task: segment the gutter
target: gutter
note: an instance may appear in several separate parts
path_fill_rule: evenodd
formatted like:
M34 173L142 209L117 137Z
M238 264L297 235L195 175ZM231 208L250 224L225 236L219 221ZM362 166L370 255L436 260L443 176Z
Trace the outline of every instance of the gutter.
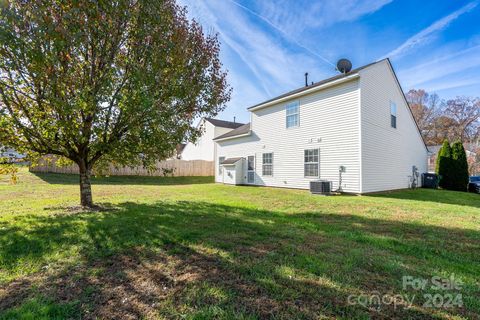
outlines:
M350 75L343 78L339 79L308 89L302 91L288 96L273 100L247 109L249 111L254 111L288 100L314 92L333 86L361 77L358 73L354 74Z
M217 137L217 139L213 139L213 141L217 141L215 142L229 140L231 139L243 137L250 136L252 131L250 130L246 133L237 135L223 138L218 139Z

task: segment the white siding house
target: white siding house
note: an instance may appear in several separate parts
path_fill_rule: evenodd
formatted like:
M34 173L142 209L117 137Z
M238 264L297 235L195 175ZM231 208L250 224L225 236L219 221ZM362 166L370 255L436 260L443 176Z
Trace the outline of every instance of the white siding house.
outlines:
M308 189L310 180L331 180L333 190L355 193L361 193L408 188L414 165L420 174L427 171L427 151L389 60L380 61L291 92L249 108L252 122L213 139L217 142L216 173L216 182ZM229 163L231 158L241 158L237 169L242 171L240 177L232 181L232 165L222 165L223 160ZM340 178L340 166L344 169Z
M181 153L180 158L183 160L199 160L214 161L215 153L215 148L216 146L213 139L243 125L242 123L233 122L215 119L205 118L200 121L198 125L203 127L203 135L194 143L190 142L186 144Z

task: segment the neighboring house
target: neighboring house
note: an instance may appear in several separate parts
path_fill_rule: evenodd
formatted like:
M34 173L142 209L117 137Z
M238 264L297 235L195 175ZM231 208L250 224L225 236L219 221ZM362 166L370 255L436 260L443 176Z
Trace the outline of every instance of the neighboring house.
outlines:
M478 149L477 144L469 143L464 143L465 152L467 157L467 161L469 165L469 170L471 175L475 175L479 173L478 168L477 160L477 156L476 152L474 151ZM442 145L432 145L428 147L428 172L435 173L437 157Z
M428 146L428 172L431 173L435 173L436 161L437 155L442 145L430 145L432 146Z
M243 125L242 123L233 122L215 119L205 118L200 121L199 126L202 126L204 131L201 137L194 143L189 142L184 147L180 156L182 160L199 160L214 161L215 157L215 144L212 139L229 132Z
M355 193L364 193L405 188L409 186L414 165L420 174L427 171L427 150L389 59L379 61L290 92L256 105L249 107L251 122L214 139L217 143L216 182L308 189L310 180L331 180L333 190Z
M175 154L174 155L171 159L181 159L181 156L184 149L186 145L185 143L181 143L176 146Z
M0 158L6 158L8 162L19 162L23 161L26 156L18 152L12 148L9 148L0 146Z

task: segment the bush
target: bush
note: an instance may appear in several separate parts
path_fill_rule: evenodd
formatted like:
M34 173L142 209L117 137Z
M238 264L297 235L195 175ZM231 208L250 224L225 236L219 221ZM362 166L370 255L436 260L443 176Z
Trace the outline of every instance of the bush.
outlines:
M451 190L463 191L467 191L467 188L469 179L468 164L465 150L462 143L458 141L453 144L452 149L453 169L452 167L454 173L451 178Z
M450 144L448 140L444 140L443 144L437 156L436 171L440 178L439 182L439 186L445 189L450 189L452 185L451 180L452 182L453 168L452 153L451 149Z
M18 168L15 164L9 163L6 162L6 159L2 158L0 158L0 175L9 175L10 177L10 183L12 184L16 184L17 182L18 177L17 179Z

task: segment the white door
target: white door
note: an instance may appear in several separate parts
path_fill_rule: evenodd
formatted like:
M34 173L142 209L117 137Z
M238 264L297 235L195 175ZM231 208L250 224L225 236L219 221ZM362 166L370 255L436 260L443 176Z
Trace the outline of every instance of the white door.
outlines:
M255 157L253 156L248 156L247 159L247 182L248 184L252 184L255 183Z

